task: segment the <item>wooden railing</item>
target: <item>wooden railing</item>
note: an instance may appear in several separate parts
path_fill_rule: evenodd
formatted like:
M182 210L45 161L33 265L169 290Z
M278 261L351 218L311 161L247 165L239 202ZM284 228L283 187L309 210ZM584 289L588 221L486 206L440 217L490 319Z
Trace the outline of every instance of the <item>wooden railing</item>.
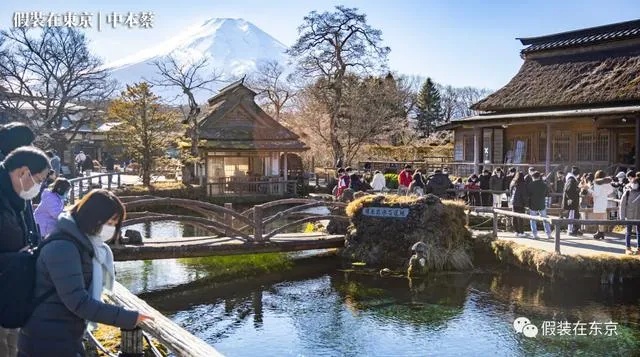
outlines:
M497 238L498 236L498 215L540 222L546 222L554 227L554 235L555 252L560 254L561 232L562 227L569 224L580 225L599 225L603 226L632 225L640 225L640 220L624 220L580 219L573 219L550 217L545 217L535 216L524 213L519 213L491 207L483 207L484 209L479 211L490 212L493 214L493 236Z
M75 178L69 180L71 187L69 202L72 205L76 200L76 198L80 199L88 192L92 189L92 185L96 184L103 188L103 182L106 182L108 191L112 189L112 187L117 188L121 187L121 172L114 172L112 173L107 173Z
M232 203L226 203L222 206L202 201L173 198L161 198L150 196L145 196L139 199L129 198L124 199L127 211L140 208L151 209L158 206L172 207L176 206L194 211L199 216L146 212L132 212L128 214L128 219L123 222L123 227L149 222L164 221L178 221L197 225L210 229L218 234L238 239L246 243L262 243L268 241L277 234L290 227L304 223L330 219L348 220L344 211L346 204L341 202L325 201L295 198L278 200L255 206L243 212L234 211ZM316 207L342 208L339 214L316 214L303 211ZM268 209L284 205L296 205L266 217ZM268 231L267 230L277 219L295 218L295 221L285 223Z
M143 346L143 340L142 335L143 331L147 333L158 341L177 356L194 357L213 357L224 356L213 347L187 331L150 306L145 301L140 299L123 286L116 282L112 291L106 298L116 305L132 310L138 311L152 317L154 319L145 321L137 328L133 330L122 330L122 338L120 355L135 356L142 356Z
M297 195L297 182L294 180L265 180L261 181L239 180L227 180L227 178L218 182L211 182L207 183L207 195L212 196L239 195L262 195L285 196L289 195L293 196Z

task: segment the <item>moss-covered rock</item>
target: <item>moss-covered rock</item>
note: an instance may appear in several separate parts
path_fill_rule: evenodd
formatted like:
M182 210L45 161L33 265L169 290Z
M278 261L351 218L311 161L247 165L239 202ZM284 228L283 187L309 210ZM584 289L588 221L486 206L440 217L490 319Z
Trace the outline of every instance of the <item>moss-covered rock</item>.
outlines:
M449 270L464 270L472 267L470 253L472 244L470 231L465 227L465 213L461 204L453 201L441 201L437 196L431 195L420 197L389 195L370 195L356 200L349 204L346 211L351 220L352 224L346 238L344 254L348 258L364 262L370 266L397 268L406 268L412 254L411 247L418 242L424 242L426 246L425 261L426 267L420 271ZM364 215L365 208L408 208L408 216L381 217Z

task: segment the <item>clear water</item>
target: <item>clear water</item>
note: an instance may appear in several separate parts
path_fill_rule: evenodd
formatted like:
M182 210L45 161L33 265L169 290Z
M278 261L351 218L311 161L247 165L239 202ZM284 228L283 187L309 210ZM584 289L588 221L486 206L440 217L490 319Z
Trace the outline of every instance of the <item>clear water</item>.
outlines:
M640 352L640 289L601 286L595 282L570 283L550 283L532 275L518 272L478 271L472 274L437 274L423 280L409 280L405 278L383 278L374 274L340 271L333 262L297 268L293 271L246 281L227 283L187 284L206 274L207 268L181 259L165 261L117 263L119 280L135 291L142 292L142 298L191 332L210 343L224 355L231 356L561 356L573 355L594 356L633 356ZM520 316L528 317L540 330L544 321L577 323L586 322L617 323L615 335L578 336L579 331L566 336L541 336L531 338L515 332L512 322Z

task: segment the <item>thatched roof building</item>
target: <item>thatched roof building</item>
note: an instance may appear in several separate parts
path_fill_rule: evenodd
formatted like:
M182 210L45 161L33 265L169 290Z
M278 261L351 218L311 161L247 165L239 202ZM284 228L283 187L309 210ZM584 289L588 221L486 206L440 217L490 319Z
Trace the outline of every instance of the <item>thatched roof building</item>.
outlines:
M519 39L525 48L520 51L524 61L518 73L505 86L472 106L482 114L453 121L442 128L455 129L456 145L455 161L471 162L477 171L482 163L491 166L509 164L534 165L549 171L553 165L577 165L589 170L636 164L634 152L639 149L634 129L640 114L640 20L626 22L537 37Z
M295 154L309 149L298 136L265 113L254 101L256 93L244 85L244 78L222 89L219 94L209 99L199 122L199 137L204 143L200 144L206 165L205 172L210 194L238 193L242 187L242 193L253 194L261 193L276 194L286 194L286 187L277 185L280 181L287 182L289 172L294 166L299 167L301 162Z

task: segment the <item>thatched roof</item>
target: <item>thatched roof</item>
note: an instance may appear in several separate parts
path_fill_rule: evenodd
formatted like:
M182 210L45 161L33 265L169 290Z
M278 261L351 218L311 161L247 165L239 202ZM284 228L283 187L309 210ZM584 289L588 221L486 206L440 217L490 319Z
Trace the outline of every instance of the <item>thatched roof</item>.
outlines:
M245 87L241 80L222 90L219 94L209 100L209 104L199 121L200 139L208 141L205 147L223 151L227 150L294 151L303 151L308 149L298 136L272 118L259 107L254 101L255 92Z
M589 52L571 55L533 58L525 61L517 74L506 86L471 107L480 111L517 111L530 109L591 107L607 105L636 104L640 103L640 46L597 52Z

